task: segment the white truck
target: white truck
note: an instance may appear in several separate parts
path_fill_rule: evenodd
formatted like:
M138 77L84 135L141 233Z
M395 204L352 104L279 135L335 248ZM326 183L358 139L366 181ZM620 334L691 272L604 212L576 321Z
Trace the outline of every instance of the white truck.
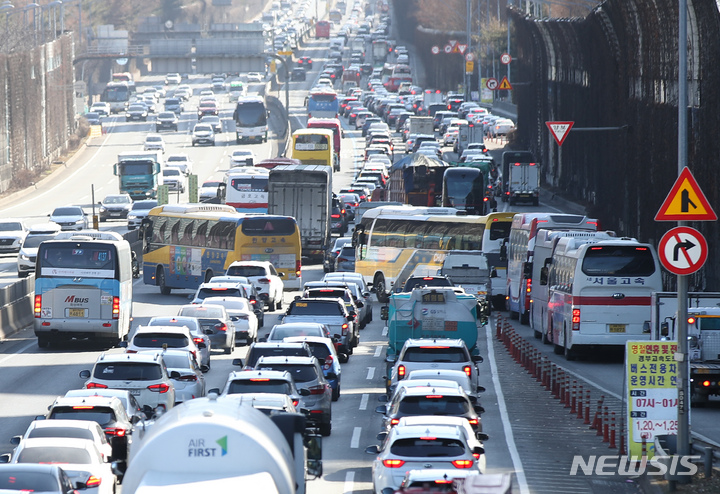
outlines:
M268 184L268 214L290 216L295 218L300 229L302 248L302 256L322 260L326 249L330 247L330 239L331 233L330 220L332 201L332 171L330 167L323 165L294 165L279 165L270 170Z
M690 292L687 300L688 320L687 325L689 368L691 402L692 406L701 406L708 402L710 395L720 395L720 293L712 292ZM653 292L651 299L652 308L651 319L651 340L677 340L677 313L678 305L676 292Z
M152 425L140 423L136 425L122 488L124 494L179 494L205 492L252 492L274 494L306 494L306 475L316 478L322 475L321 444L317 435L307 434L305 416L295 413L277 413L269 417L232 395L220 397L212 393L208 398L199 398L185 402L159 417Z
M462 287L466 293L474 295L483 306L483 311L486 317L489 313L490 308L491 286L491 278L492 274L486 255L481 251L464 251L460 252L449 252L445 258L438 274L446 276L452 281L454 285Z
M430 105L444 103L445 101L445 97L442 91L438 90L430 89L426 89L423 93L423 102L422 107L425 115L427 115L427 111Z
M484 144L484 133L482 124L475 124L471 122L467 125L460 125L458 128L458 137L454 145L454 151L460 156L467 149L470 144Z
M534 162L530 163L511 163L509 169L509 175L507 179L508 187L506 198L511 206L520 202L529 202L535 206L539 206L539 188L540 184L539 169L538 164Z
M424 116L410 116L409 121L408 134L414 134L433 135L434 131L433 118Z

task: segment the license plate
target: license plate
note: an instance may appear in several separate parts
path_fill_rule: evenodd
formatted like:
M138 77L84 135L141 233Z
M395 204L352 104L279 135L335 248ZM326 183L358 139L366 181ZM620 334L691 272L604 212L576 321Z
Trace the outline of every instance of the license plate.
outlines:
M625 333L626 331L626 325L624 324L610 324L609 327L609 332L612 333Z
M128 390L130 394L134 396L138 396L140 395L142 390L140 389L132 389Z
M86 317L86 309L83 309L71 308L69 309L68 310L68 317L82 318Z
M119 216L122 214L119 212L113 212L109 214L112 216Z

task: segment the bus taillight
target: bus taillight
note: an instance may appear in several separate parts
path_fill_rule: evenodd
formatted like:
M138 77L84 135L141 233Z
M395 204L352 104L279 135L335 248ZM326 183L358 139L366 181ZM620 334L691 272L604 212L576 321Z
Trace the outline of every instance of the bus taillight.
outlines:
M296 271L295 273L298 278L301 276L301 260L296 260Z
M40 318L41 316L42 300L42 295L35 295L34 302L34 317L36 318Z
M526 282L526 292L527 294L531 293L531 287L532 283L531 279L527 279Z
M119 319L120 309L120 298L118 297L113 297L112 314L112 318L115 319Z
M572 330L575 331L579 331L580 327L580 309L576 308L572 310Z

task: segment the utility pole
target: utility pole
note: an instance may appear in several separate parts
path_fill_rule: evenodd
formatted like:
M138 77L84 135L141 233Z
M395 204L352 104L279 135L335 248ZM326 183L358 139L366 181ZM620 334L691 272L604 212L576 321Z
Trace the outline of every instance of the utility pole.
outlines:
M466 0L466 47L466 53L471 53L471 18L472 6L471 4L472 0ZM463 53L463 58L462 63L464 74L465 92L464 90L465 97L465 101L470 101L470 90L472 73L467 73L465 59Z

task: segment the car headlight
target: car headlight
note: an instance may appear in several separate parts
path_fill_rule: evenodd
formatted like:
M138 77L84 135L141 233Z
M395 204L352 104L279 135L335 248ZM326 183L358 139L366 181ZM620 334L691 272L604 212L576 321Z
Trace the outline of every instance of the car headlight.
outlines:
M28 256L24 253L21 253L20 256L21 260L25 261L29 261L30 260Z
M84 223L85 220L86 219L82 218L77 220L76 219L75 224L79 224Z
M127 218L130 219L137 219L138 217L137 215L132 213L128 213L128 214Z
M105 207L101 206L100 205L99 212L102 213L107 211L107 209Z

